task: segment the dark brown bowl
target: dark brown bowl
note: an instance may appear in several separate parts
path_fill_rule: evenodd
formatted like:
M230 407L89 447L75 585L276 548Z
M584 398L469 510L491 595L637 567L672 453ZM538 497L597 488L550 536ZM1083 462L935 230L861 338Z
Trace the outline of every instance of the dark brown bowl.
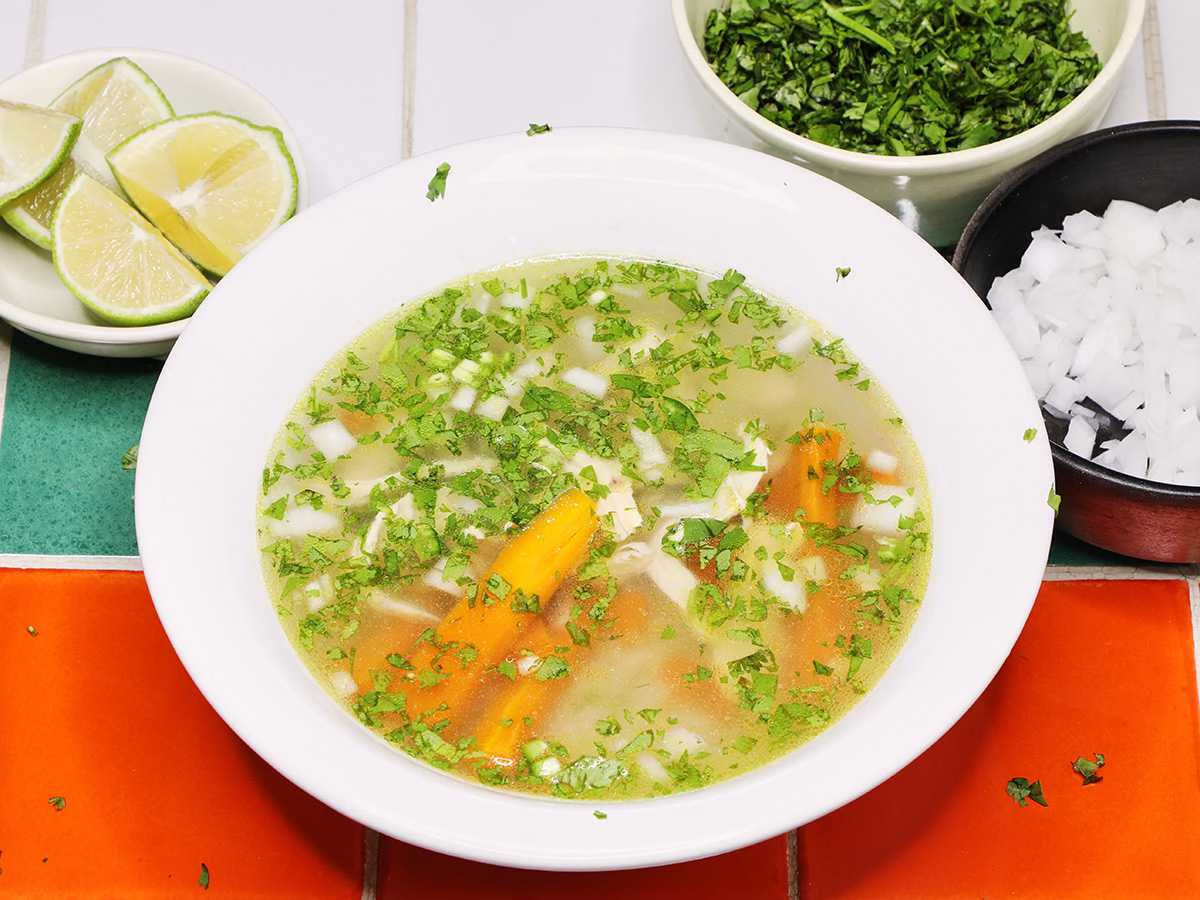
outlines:
M1157 209L1188 197L1200 198L1200 121L1159 121L1120 126L1087 134L1051 149L1011 172L990 194L969 221L954 253L953 264L984 302L994 278L1016 268L1033 232L1043 225L1057 229L1066 216L1084 209L1101 215L1111 200L1124 199ZM1200 563L1200 488L1164 484L1115 472L1068 452L1062 444L1067 422L1044 415L1055 464L1057 491L1063 497L1058 523L1067 532L1091 544L1132 557L1171 563ZM1100 416L1100 441L1123 434L1119 424Z

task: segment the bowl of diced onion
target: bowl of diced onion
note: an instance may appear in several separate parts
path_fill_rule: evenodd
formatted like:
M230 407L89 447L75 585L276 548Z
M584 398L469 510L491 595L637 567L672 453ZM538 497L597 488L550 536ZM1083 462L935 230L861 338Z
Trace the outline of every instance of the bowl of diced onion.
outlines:
M1093 132L1051 149L1010 174L986 199L967 226L955 254L954 265L987 305L1022 363L1041 406L1055 461L1060 526L1076 537L1110 551L1159 562L1200 562L1200 275L1200 121L1165 121L1132 124Z

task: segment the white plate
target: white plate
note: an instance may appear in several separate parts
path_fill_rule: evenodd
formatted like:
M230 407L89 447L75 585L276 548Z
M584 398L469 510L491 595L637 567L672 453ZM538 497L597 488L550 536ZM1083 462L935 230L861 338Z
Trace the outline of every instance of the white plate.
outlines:
M1043 573L1053 521L1046 500L1054 476L1044 434L1027 444L1022 435L1041 415L1020 366L982 304L939 254L879 208L843 187L772 157L715 142L646 132L582 129L482 141L418 157L358 183L287 224L223 281L200 310L165 365L143 431L136 487L137 535L156 610L184 665L215 709L250 746L293 782L352 818L404 841L473 859L537 869L605 869L663 864L723 852L785 831L843 805L895 773L943 734L975 700L1003 662L1025 621ZM932 497L933 561L929 588L908 642L879 684L830 730L776 763L704 790L655 800L596 804L535 799L467 783L413 761L364 729L318 686L285 638L263 584L254 525L260 473L275 432L316 373L350 340L398 306L468 273L527 257L578 253L659 258L711 271L737 267L757 287L806 310L846 340L895 399L924 454ZM425 200L427 182L443 159L452 165L445 200ZM835 285L836 266L852 266L852 275Z
M0 316L25 333L56 346L91 355L125 357L160 356L167 353L187 323L188 319L151 326L123 327L108 325L95 318L60 282L48 253L26 241L0 220ZM281 129L295 163L299 182L298 209L307 204L307 180L296 137L279 112L265 98L233 76L191 58L155 51L120 48L91 50L60 57L20 73L0 85L0 98L45 105L82 75L111 58L126 56L146 71L163 90L177 114L221 111Z

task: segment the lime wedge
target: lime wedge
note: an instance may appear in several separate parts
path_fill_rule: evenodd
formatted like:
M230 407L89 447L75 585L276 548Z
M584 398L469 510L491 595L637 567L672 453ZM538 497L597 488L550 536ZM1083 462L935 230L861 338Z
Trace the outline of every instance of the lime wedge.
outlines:
M80 132L81 122L77 117L43 108L0 100L0 206L31 190L46 181L62 163L69 153Z
M297 194L297 173L281 133L277 129L254 125L238 118L215 112L172 119L152 126L128 139L109 154L108 160L117 181L138 209L200 267L218 276L223 275L267 235L294 214Z
M109 61L85 74L51 103L51 109L83 119L82 130L68 160L38 188L3 210L2 216L10 225L29 240L45 249L51 249L50 227L56 207L64 192L79 172L86 172L106 185L115 186L105 160L105 155L121 141L152 124L173 116L173 111L165 96L149 76L126 57Z
M212 287L200 272L148 222L118 195L83 172L70 183L60 201L51 226L55 265L64 283L94 314L107 321L124 325L143 325L176 320L192 313Z

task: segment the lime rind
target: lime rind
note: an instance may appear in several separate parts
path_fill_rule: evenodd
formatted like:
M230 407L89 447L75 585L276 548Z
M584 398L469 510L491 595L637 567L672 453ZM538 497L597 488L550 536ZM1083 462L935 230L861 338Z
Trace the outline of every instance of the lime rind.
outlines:
M101 73L109 69L123 69L145 88L144 95L162 120L174 117L174 109L161 88L141 67L127 57L114 57L92 68L69 84L50 104L50 108L61 111L60 107L68 104L72 95ZM10 201L8 208L0 210L0 217L22 237L44 250L53 251L52 226L47 226L22 206L20 198ZM89 160L99 167L105 154L97 147L84 154L85 146L92 148L82 128L74 146L72 158L80 170L91 174L102 182L108 182L110 177L106 167L99 171L87 164Z
M154 132L164 129L176 129L188 121L212 118L236 122L247 129L267 135L272 139L281 159L285 163L290 191L288 203L260 237L260 241L295 215L298 203L299 179L294 159L281 130L273 126L261 125L236 115L214 111L179 116L155 123L130 136L111 150L107 156L109 166L116 181L134 206L145 217L153 221L147 212L138 203L119 169L120 164L119 157L135 148L139 143L152 137ZM187 252L186 248L178 247L190 260L208 275L219 278L228 273L208 266Z
M76 117L24 104L0 101L0 105L10 108L26 109L32 114L43 114L49 117L60 118L68 118L58 144L42 169L28 179L4 193L0 193L0 207L39 187L56 171L70 153L76 142L82 127L82 121Z
M63 283L80 302L99 318L108 323L126 326L144 326L179 320L192 314L211 290L211 286L180 252L149 222L121 198L116 198L128 208L130 214L140 219L148 231L158 238L164 250L175 257L177 261L195 272L197 283L193 291L149 309L132 312L99 298L76 281L65 268L61 257L63 250L58 239L65 216L71 208L69 202L75 192L90 180L106 192L110 190L84 173L79 173L66 190L55 212L52 227L55 269Z
M138 65L127 57L115 57L96 66L78 78L65 88L50 104L52 108L56 108L70 94L102 70L110 67L125 66L131 69L150 90L150 96L154 97L161 103L161 110L166 118L173 117L175 113L173 107L163 91L151 77Z

